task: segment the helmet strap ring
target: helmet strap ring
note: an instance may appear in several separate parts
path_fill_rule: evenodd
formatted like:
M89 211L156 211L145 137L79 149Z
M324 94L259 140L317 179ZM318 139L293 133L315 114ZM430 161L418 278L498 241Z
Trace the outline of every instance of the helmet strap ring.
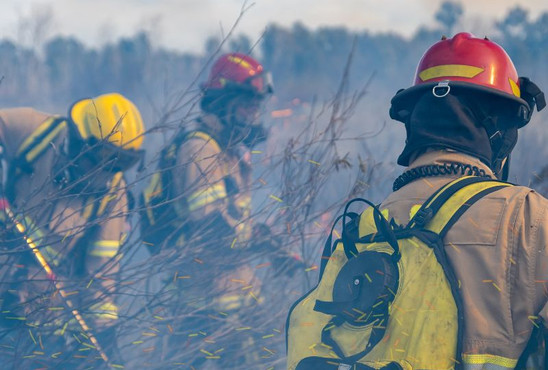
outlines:
M433 95L438 98L442 98L448 95L451 89L448 79L443 81L440 81L437 85L433 87L432 92Z

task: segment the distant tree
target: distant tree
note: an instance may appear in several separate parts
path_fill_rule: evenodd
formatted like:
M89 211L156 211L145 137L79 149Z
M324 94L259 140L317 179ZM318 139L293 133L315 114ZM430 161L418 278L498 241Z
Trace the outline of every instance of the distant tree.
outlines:
M451 36L455 25L457 24L464 12L463 7L460 2L447 0L443 2L438 10L435 14L435 19L439 22L442 27L443 32L447 33L447 36Z
M218 37L214 36L208 37L205 43L205 52L207 56L209 56L213 55L217 52L221 50L218 49L221 47L221 41Z
M228 47L231 52L238 52L242 53L247 54L251 53L253 45L250 38L247 35L241 34L229 40Z
M49 37L54 28L54 13L51 4L33 4L28 15L20 14L17 20L17 32L18 44L28 46L39 52L44 43Z
M105 46L99 56L99 62L95 67L94 72L96 81L100 81L101 88L106 91L118 91L129 96L135 91L145 88L145 80L148 76L147 71L149 57L151 53L151 47L148 36L142 32L132 37L120 39L117 44Z
M48 81L50 86L52 86L52 99L58 101L64 101L70 98L90 94L90 88L94 90L95 84L92 78L93 71L89 68L92 57L86 50L83 44L74 38L56 37L48 42L44 47L44 60L48 73Z
M502 34L505 39L510 39L514 38L523 39L527 36L527 33L529 29L528 16L528 11L524 9L519 6L516 6L509 11L505 18L501 21L496 23L496 27L500 30Z

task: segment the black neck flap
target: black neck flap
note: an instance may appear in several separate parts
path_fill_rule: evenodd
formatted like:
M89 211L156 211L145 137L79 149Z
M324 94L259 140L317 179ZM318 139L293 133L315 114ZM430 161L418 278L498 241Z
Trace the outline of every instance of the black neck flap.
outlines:
M428 148L436 147L453 149L465 154L472 155L488 165L491 165L492 153L489 137L482 124L486 116L484 110L477 101L474 94L450 94L442 98L437 97L430 93L426 93L418 101L406 123L407 136L406 145L398 160L398 164L408 166L412 155Z

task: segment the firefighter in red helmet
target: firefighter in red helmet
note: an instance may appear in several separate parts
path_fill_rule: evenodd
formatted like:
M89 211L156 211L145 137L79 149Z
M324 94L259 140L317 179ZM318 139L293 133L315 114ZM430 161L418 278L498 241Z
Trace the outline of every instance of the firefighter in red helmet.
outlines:
M270 75L253 57L239 53L229 53L219 57L213 65L208 78L201 86L201 114L190 127L185 127L162 153L158 170L153 176L149 187L143 192L142 237L152 254L161 256L170 255L170 266L180 274L189 278L175 279L167 289L171 291L168 311L176 319L166 358L191 363L195 366L206 360L207 354L223 348L219 363L228 368L242 362L242 345L249 342L249 332L239 332L234 330L243 312L256 306L260 300L260 282L256 277L250 261L256 257L249 244L252 235L251 214L251 178L250 149L266 139L267 133L260 120L262 103L273 91ZM199 332L208 337L208 341L199 341L182 351L179 344L188 340L190 334ZM222 321L228 315L232 321L224 327Z
M350 202L365 201L359 198L349 202L342 217L344 224L339 240L332 244L329 238L323 253L318 286L292 305L287 322L288 369L453 369L474 370L547 369L545 330L548 320L548 294L546 289L548 257L548 200L529 188L506 182L510 154L517 140L518 129L528 124L534 110L545 108L544 94L532 81L518 76L511 60L502 47L487 39L477 38L468 33L460 33L451 38L443 38L427 50L418 65L413 86L398 92L391 101L390 116L406 125L407 141L397 163L408 168L394 181L393 192L378 206L368 201L369 207L361 215L349 211Z
M406 145L397 162L408 169L394 182L394 193L385 201L396 214L409 213L410 198L426 199L432 192L454 178L469 175L507 181L511 153L517 141L518 130L528 124L535 109L540 110L546 106L544 95L537 85L518 74L511 59L502 47L486 38L477 38L468 33L460 33L451 38L443 38L426 51L418 65L413 86L397 93L392 100L391 117L405 124L407 135ZM455 366L466 369L484 369L545 368L545 364L533 364L532 343L542 336L542 325L548 322L548 298L544 285L537 283L548 278L545 266L548 262L548 200L525 186L511 186L487 195L465 213L447 233L445 249L460 285L463 303L464 322L461 357L462 363Z

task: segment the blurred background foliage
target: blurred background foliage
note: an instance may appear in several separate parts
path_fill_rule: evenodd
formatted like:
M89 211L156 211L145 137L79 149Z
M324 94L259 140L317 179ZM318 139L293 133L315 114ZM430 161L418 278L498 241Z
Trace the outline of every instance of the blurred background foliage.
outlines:
M487 36L482 33L487 21L467 18L466 11L458 2L446 1L440 7L431 23L420 28L412 35L349 30L344 28L323 28L312 30L298 23L289 28L269 24L261 39L253 40L234 29L227 38L209 37L204 46L205 53L182 53L155 46L153 35L139 31L132 37L110 42L99 48L88 48L83 41L68 37L47 38L52 13L45 8L22 23L20 42L0 40L0 107L31 106L52 113L64 114L72 102L80 98L115 91L122 93L134 101L143 114L148 130L145 146L147 153L146 162L129 176L130 191L137 195L155 168L159 151L175 132L198 115L199 83L204 80L213 60L222 52L236 51L249 53L260 60L274 77L275 93L268 103L263 120L272 132L267 142L251 153L256 186L254 193L254 217L273 226L274 231L282 236L288 250L300 254L308 268L293 276L274 276L271 270L263 273L265 301L260 309L248 317L263 320L249 323L265 341L256 344L263 354L262 365L284 368L284 328L287 311L292 302L315 284L323 243L334 219L347 199L360 195L377 202L390 192L393 179L403 171L394 163L404 144L405 134L403 126L390 120L388 113L391 98L397 90L411 85L416 65L426 49L444 35L450 36L459 31L471 31L480 37L486 36L503 46L514 61L519 74L529 77L547 92L548 88L548 11L533 19L523 7L514 7L501 19L492 20ZM129 362L128 368L166 366L155 357L155 338L148 338L141 347L134 345L144 330L154 326L158 332L168 330L156 318L160 310L150 298L156 284L163 279L157 259L151 258L134 233L124 250L122 296L126 303L125 319L119 327L120 339ZM530 124L520 132L521 138L513 156L510 181L532 186L548 196L548 148L547 111L535 115ZM133 214L131 221L135 231L140 220Z

